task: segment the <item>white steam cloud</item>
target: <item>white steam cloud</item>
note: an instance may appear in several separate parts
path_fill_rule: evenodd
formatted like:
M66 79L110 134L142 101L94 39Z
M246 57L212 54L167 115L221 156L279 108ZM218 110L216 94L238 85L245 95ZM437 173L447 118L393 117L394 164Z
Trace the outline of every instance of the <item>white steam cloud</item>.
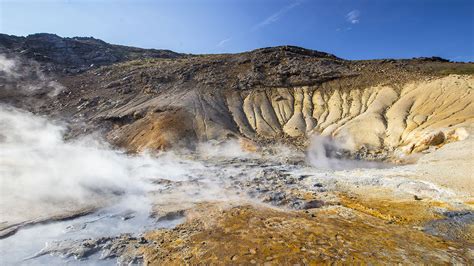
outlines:
M23 58L1 54L0 55L0 97L11 96L20 96L24 95L28 96L38 94L46 94L51 97L54 97L64 89L62 85L50 77L46 75L41 71L41 67L37 62Z
M135 234L152 229L175 225L183 220L184 211L192 208L200 202L218 202L228 204L242 200L244 196L229 189L226 177L240 171L230 166L226 169L209 163L220 156L226 157L235 152L240 156L246 155L238 150L238 143L224 143L221 148L203 144L200 148L207 151L203 156L211 161L199 161L195 155L190 153L179 154L172 152L153 154L128 155L112 148L95 136L86 136L72 140L65 141L66 124L50 122L47 118L12 107L0 104L0 257L5 258L2 262L8 265L54 265L59 264L50 257L44 256L36 260L24 260L31 257L53 240L71 240L109 236L114 236L125 233ZM39 222L59 220L66 217L80 216L84 214L84 210L95 212L67 221L38 226L26 227Z
M66 128L63 125L52 123L46 119L11 107L0 106L0 185L1 189L0 206L2 220L6 219L15 220L26 212L39 213L52 206L59 208L69 202L73 207L81 204L94 205L104 199L119 195L141 195L146 194L150 187L148 180L157 178L178 181L184 181L190 173L189 169L182 166L182 162L171 154L155 157L145 154L138 156L130 156L118 151L111 149L104 143L91 136L67 142L62 138Z
M0 55L0 75L4 75L6 77L12 78L19 77L19 73L17 73L15 69L17 65L15 60L7 58L5 55L1 54Z
M307 158L310 164L315 167L320 169L331 170L346 170L360 168L384 168L388 166L384 164L379 162L357 160L345 159L343 154L341 153L347 145L350 145L350 143L342 143L334 141L332 138L328 137L320 136L316 135L311 138L311 143L307 151Z
M203 157L206 158L220 157L223 158L231 158L242 157L240 158L249 157L253 157L256 155L242 149L242 145L237 139L233 139L229 140L220 143L216 141L210 141L198 144L196 148L197 153Z

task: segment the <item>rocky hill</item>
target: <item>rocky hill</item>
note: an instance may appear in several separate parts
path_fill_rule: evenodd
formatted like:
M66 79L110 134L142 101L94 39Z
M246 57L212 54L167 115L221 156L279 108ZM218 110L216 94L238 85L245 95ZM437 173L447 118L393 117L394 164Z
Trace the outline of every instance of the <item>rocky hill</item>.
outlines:
M43 70L50 71L62 71L65 73L77 73L94 67L116 63L129 60L149 58L174 58L183 57L184 55L167 50L144 49L118 45L109 44L101 40L90 37L84 37L62 38L54 34L39 33L22 37L0 34L0 53L9 54L21 55L25 57L42 63L47 67Z
M309 137L315 134L333 137L343 144L343 148L366 158L385 158L394 154L409 154L423 151L464 137L472 126L474 110L472 89L474 85L474 63L454 63L437 57L402 60L386 60L348 61L326 53L290 46L264 48L238 54L205 55L187 56L168 51L143 49L111 45L93 38L63 38L48 34L37 34L26 37L0 36L0 43L3 53L29 59L49 68L55 80L65 88L55 97L49 98L40 93L34 97L43 100L33 102L10 96L3 98L21 105L27 102L28 108L48 114L64 117L76 122L85 123L89 130L102 130L110 141L132 151L148 149L163 149L178 145L192 146L196 142L234 138L244 138L259 143L281 141L303 147L307 145Z

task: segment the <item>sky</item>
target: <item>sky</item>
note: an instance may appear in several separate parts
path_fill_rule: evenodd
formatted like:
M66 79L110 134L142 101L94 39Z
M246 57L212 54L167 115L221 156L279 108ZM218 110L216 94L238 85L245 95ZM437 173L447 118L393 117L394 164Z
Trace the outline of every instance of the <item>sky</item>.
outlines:
M265 0L106 0L0 0L0 32L20 36L41 32L54 33L63 37L90 36L112 43L146 48L169 49L178 52L199 54L214 53L235 53L263 47L283 45L294 45L316 50L328 52L347 59L408 58L426 56L438 56L455 61L474 61L474 0Z

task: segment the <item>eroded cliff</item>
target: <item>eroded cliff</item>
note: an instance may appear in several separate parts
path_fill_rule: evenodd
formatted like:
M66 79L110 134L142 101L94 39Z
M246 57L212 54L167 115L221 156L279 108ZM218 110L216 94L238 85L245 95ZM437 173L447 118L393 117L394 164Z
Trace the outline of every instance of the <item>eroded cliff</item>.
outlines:
M249 91L230 90L212 93L191 91L182 95L179 101L174 101L163 110L159 108L151 112L144 112L144 117L125 125L118 126L110 132L110 138L135 150L166 147L187 138L199 141L222 140L231 137L243 137L257 141L284 141L307 147L312 135L330 136L338 141L344 149L362 154L367 157L376 158L394 154L398 156L421 152L453 141L465 139L471 132L474 112L473 99L474 77L470 75L452 75L444 77L423 79L406 83L402 85L384 84L358 89L346 89L344 82L338 80L326 82L320 85L285 88L262 88ZM114 114L122 110L126 110L122 117L138 115L128 103L124 109L114 110ZM159 106L154 99L141 104L145 106Z

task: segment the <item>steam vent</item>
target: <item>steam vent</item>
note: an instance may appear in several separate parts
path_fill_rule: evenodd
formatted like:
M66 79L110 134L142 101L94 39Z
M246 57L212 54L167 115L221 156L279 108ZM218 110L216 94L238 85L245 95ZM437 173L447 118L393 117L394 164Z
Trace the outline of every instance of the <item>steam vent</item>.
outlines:
M41 33L20 37L0 33L0 265L249 265L380 264L443 264L474 265L474 63L453 62L439 57L426 57L409 59L347 60L328 53L292 46L277 46L243 52L199 55L115 45L90 37L65 38L52 34Z

